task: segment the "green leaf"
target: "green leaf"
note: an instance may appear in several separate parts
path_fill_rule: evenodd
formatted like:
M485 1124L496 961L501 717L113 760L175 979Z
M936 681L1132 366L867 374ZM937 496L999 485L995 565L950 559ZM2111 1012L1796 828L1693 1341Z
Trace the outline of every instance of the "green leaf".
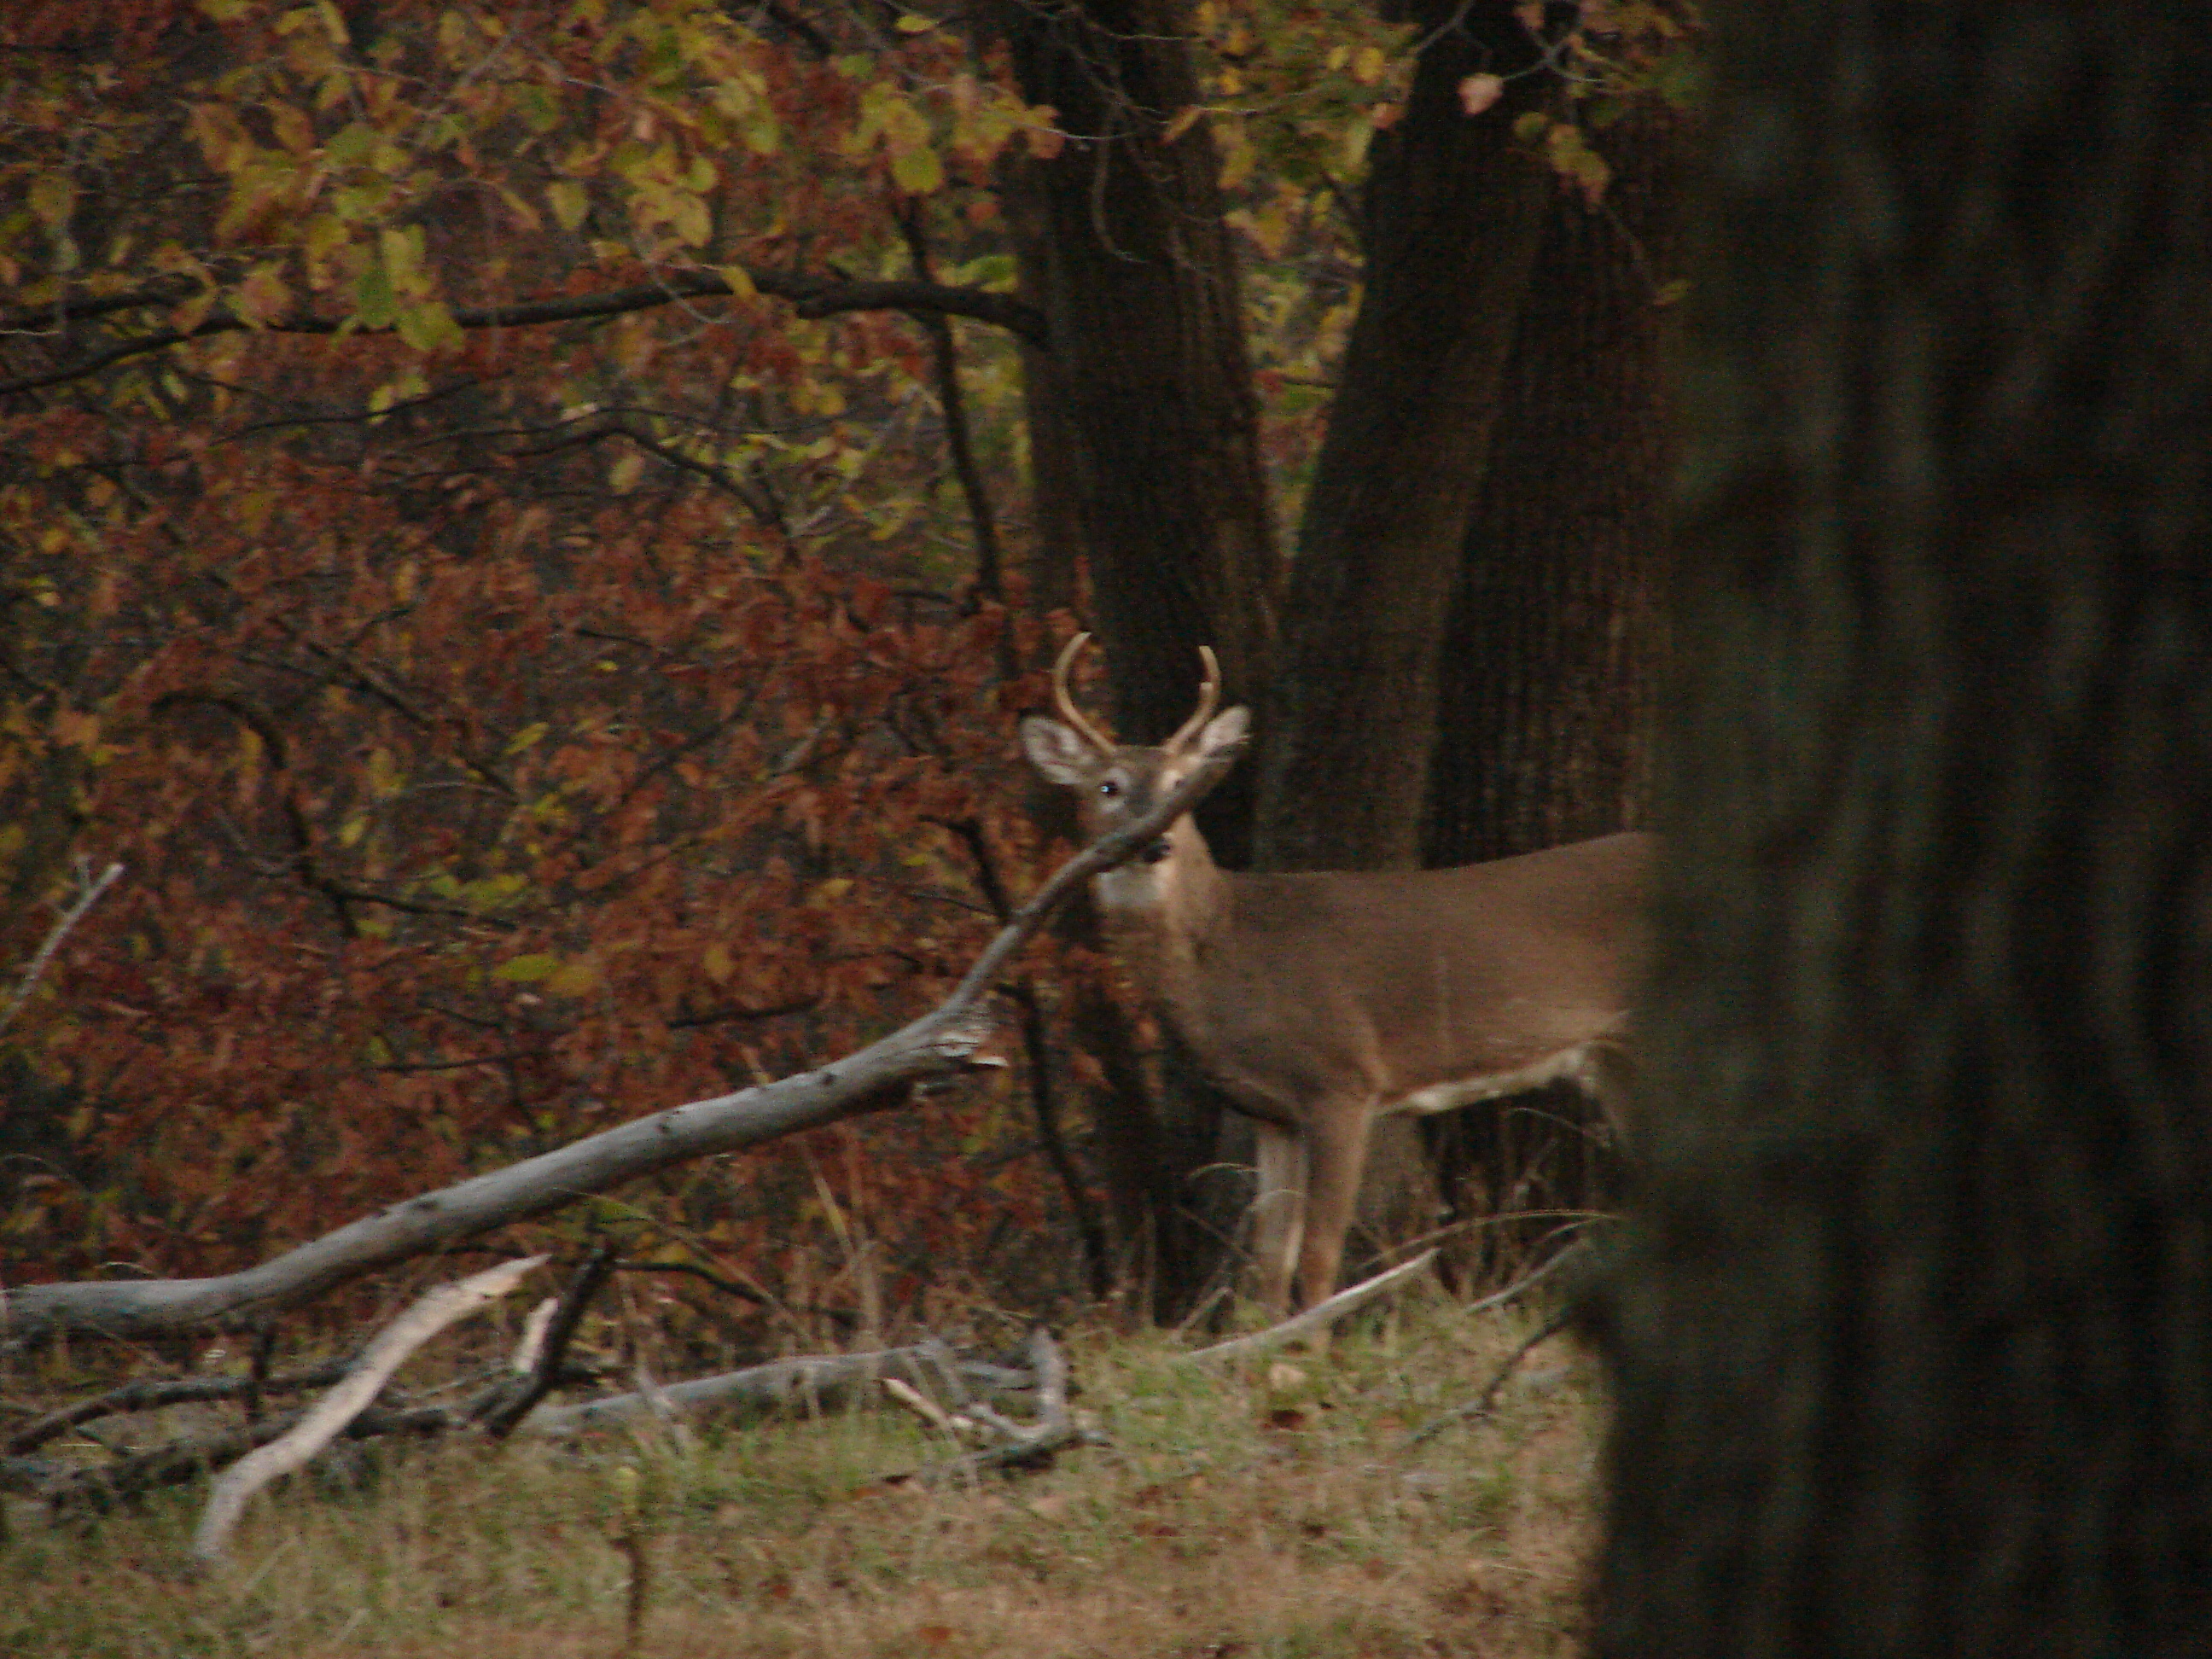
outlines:
M935 191L944 185L944 173L941 161L933 149L916 148L893 153L891 171L894 180L901 189L913 194L922 194Z
M355 318L362 327L375 329L389 327L397 318L397 297L388 272L380 258L367 266L355 282Z

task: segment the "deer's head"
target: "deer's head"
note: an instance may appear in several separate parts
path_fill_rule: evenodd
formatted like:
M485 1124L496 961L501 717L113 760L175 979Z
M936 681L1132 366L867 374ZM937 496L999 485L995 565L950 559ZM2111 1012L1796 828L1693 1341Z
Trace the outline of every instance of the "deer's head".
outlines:
M1048 781L1079 791L1079 811L1085 836L1093 840L1145 811L1178 783L1202 758L1243 742L1249 730L1249 712L1241 706L1214 715L1221 689L1218 664L1210 647L1200 647L1205 672L1195 712L1174 735L1158 747L1110 744L1075 708L1067 684L1067 672L1091 637L1079 633L1062 649L1053 678L1054 702L1065 722L1036 715L1023 720L1020 729L1024 752ZM1197 835L1186 818L1170 829L1143 856L1153 864L1173 855L1178 838Z

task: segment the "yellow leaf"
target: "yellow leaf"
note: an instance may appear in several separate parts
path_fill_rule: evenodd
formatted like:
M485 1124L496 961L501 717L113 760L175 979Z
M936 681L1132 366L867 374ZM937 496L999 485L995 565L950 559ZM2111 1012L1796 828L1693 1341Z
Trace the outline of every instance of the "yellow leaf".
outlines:
M1205 113L1201 106L1187 106L1177 112L1162 131L1160 142L1163 145L1173 143L1192 127Z
M402 308L396 319L396 331L409 345L425 354L457 349L465 343L465 334L445 304L431 300Z
M1382 77L1387 64L1385 55L1379 48L1370 44L1360 47L1353 55L1350 67L1352 78L1362 85L1372 84Z
M718 942L707 946L701 958L702 965L708 976L718 985L726 982L734 969L734 963L726 948Z
M936 20L912 13L904 13L897 18L895 27L902 33L916 34L932 30L938 27Z
M731 264L714 267L717 272L729 286L732 297L743 300L750 300L757 297L757 290L749 270L742 265Z
M572 997L582 995L594 988L600 981L597 962L587 955L571 958L562 963L545 978L546 989L556 994Z
M276 264L265 264L255 268L240 285L233 301L234 307L248 323L264 325L281 318L292 309L292 296Z
M539 953L517 957L498 965L490 971L494 980L520 983L534 982L546 978L562 965L558 957L550 954Z
M582 224L588 210L588 198L583 185L573 180L561 179L548 185L544 189L547 200L556 219L565 229L574 233Z
M276 102L267 107L273 131L284 148L296 155L305 155L315 147L315 136L312 123L305 112L291 104Z
M672 192L670 202L670 222L680 239L689 246L700 246L707 243L711 234L711 218L706 204L700 197L686 192Z

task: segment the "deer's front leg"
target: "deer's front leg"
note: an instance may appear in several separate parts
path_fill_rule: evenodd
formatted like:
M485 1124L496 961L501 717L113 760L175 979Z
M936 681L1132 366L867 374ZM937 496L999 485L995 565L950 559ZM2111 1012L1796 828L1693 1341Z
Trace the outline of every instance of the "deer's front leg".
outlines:
M1300 1135L1264 1121L1255 1121L1257 1179L1253 1212L1253 1246L1258 1269L1258 1296L1263 1309L1271 1319L1280 1319L1289 1310L1292 1273L1304 1235L1307 1157Z
M1304 1139L1307 1158L1304 1235L1298 1254L1297 1293L1300 1307L1310 1306L1334 1294L1346 1235L1352 1219L1363 1172L1371 1115L1371 1103L1364 1097L1320 1102L1308 1115Z

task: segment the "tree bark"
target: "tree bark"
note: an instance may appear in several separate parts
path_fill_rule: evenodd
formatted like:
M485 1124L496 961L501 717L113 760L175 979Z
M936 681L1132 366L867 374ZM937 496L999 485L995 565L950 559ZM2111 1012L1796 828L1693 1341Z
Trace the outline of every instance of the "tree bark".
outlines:
M1690 150L1686 119L1650 97L1595 137L1613 178L1595 205L1574 189L1555 189L1505 371L1486 471L1466 532L1442 665L1424 861L1443 866L1495 859L1649 824L1649 751L1663 647L1661 603L1670 565L1665 503L1676 457L1667 380Z
M1662 933L1639 1118L1650 1176L1601 1314L1618 1399L1597 1650L1601 1656L2181 1654L2212 1645L2212 327L2210 34L2162 5L1951 4L1727 7L1714 170L1717 217L1689 402L1697 417Z
M1557 82L1533 67L1535 47L1504 0L1476 0L1471 6L1422 5L1416 21L1429 36L1402 119L1375 138L1364 210L1366 281L1304 514L1285 612L1296 623L1285 630L1264 721L1255 862L1273 870L1410 867L1419 861L1430 758L1436 742L1438 656L1469 517L1484 476L1508 355L1556 181L1546 164L1512 137L1515 119L1557 99ZM1460 103L1459 83L1479 71L1513 75L1498 103L1471 118Z
M1571 189L1556 189L1504 379L1487 468L1468 527L1443 659L1424 859L1437 867L1493 859L1650 824L1650 757L1664 646L1661 602L1670 566L1666 504L1675 456L1667 384L1691 155L1687 120L1655 97L1647 97L1594 137L1613 175L1597 204ZM1431 1178L1451 1219L1492 1218L1453 1239L1444 1255L1449 1279L1480 1282L1513 1267L1557 1233L1559 1212L1610 1209L1619 1201L1618 1159L1606 1153L1603 1115L1575 1089L1556 1088L1420 1121Z
M1115 727L1125 742L1157 742L1181 726L1194 704L1203 645L1218 651L1229 702L1256 698L1273 653L1279 560L1257 437L1258 407L1246 345L1239 264L1222 216L1218 155L1204 118L1164 143L1166 125L1200 102L1181 0L1002 0L995 14L1025 98L1052 107L1066 143L1053 158L1011 161L1002 173L1025 295L1048 315L1053 349L1024 353L1042 603L1074 603L1078 556L1087 562L1093 627L1103 647ZM1177 1318L1218 1268L1228 1238L1206 1171L1233 1160L1249 1135L1215 1091L1170 1060L1160 1092L1118 1093L1099 1119L1124 1255L1146 1260L1159 1316ZM1199 817L1218 857L1236 867L1248 861L1254 780L1249 769L1232 776ZM1079 1012L1105 1066L1125 1082L1139 1074L1127 1020L1095 996Z
M1165 124L1200 101L1182 7L1172 0L1087 0L1066 5L1006 0L998 11L1024 97L1054 108L1066 142L1055 157L1012 165L1006 175L1027 279L1048 319L1053 351L1027 359L1032 416L1054 441L1037 483L1073 495L1040 504L1041 527L1079 535L1090 567L1096 626L1109 667L1113 713L1124 741L1158 741L1181 725L1193 706L1201 644L1218 651L1231 696L1247 696L1263 680L1273 635L1278 556L1257 443L1257 407L1245 342L1238 263L1222 217L1218 155L1204 119L1164 143Z

